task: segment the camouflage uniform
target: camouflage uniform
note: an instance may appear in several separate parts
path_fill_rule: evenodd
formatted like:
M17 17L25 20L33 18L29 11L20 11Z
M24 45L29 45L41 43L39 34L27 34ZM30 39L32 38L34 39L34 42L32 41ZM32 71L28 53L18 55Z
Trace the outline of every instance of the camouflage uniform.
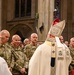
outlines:
M24 49L24 53L26 54L28 60L30 60L30 59L37 47L38 46L34 46L31 44L27 44L29 45L26 45Z
M69 47L72 59L72 61L70 65L70 70L73 69L74 69L74 48L70 46L71 47Z
M27 59L25 55L21 50L21 47L15 48L12 47L13 51L14 59L15 62L14 67L12 71L13 75L26 75L24 74L26 73L22 74L20 71L21 69L26 67L26 61Z
M23 50L26 55L28 60L27 61L27 69L26 70L28 74L28 71L29 61L37 47L37 45L35 46L31 45L33 44L28 44L28 46L27 44Z
M4 45L0 44L0 56L4 58L6 61L8 65L8 67L9 67L13 68L14 64L14 58L12 54L11 47L7 42L6 44L2 44Z

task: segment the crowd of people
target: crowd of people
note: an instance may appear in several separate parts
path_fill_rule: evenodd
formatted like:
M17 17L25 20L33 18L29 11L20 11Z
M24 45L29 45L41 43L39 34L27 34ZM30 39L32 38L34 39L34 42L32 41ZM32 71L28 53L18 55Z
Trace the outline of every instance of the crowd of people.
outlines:
M44 75L48 74L46 75L55 75L53 74L55 73L57 75L63 75L62 72L64 72L64 74L69 75L65 73L68 73L66 72L65 72L68 67L68 64L69 66L69 71L71 75L72 75L74 68L74 38L73 36L70 40L70 44L68 41L64 41L64 40L63 36L59 36L59 39L61 43L64 50L63 49L63 54L65 49L66 49L66 58L64 57L63 56L61 52L62 52L61 49L63 48L59 47L61 48L60 51L58 49L59 55L57 53L57 62L58 66L57 64L58 67L55 69L58 71L54 72L54 73L52 71L51 74L50 73L50 71L47 70L51 69L49 70L54 71L56 62L55 61L56 56L55 53L56 46L55 48L56 43L55 45L55 41L54 39L56 35L55 35L51 33L49 33L45 42L40 42L39 44L38 40L38 36L37 33L32 33L30 37L30 38L23 39L25 40L22 43L21 38L20 36L16 34L12 36L12 39L9 43L10 34L8 30L3 30L1 31L0 32L0 56L1 62L3 59L3 62L8 63L7 64L8 68L8 72L9 74L0 74L3 75ZM7 72L4 72L4 70L2 69L0 69L0 72L7 73ZM51 45L50 41L51 43L52 41L52 48L49 47L50 44ZM30 68L29 70L29 74L28 73L28 68ZM52 68L50 68L50 63L51 65ZM70 54L72 56L70 58ZM38 72L40 73L42 74L38 74ZM51 49L48 51L46 50ZM72 60L71 62L71 58L72 57ZM63 67L60 69L58 68ZM67 60L64 59L68 58L67 59ZM51 61L51 63L48 62ZM70 63L70 66L69 64L67 63ZM60 44L59 41L58 43ZM48 52L51 51L53 52ZM48 45L46 45L47 43ZM59 63L58 61L59 59ZM1 63L3 64L5 63ZM61 67L60 65L61 63ZM3 68L5 66L2 67ZM49 53L51 54L48 54ZM65 57L65 54L64 55ZM46 69L43 69L44 68ZM60 71L61 70L63 71ZM11 74L10 73L11 71ZM0 67L1 68L1 66Z
M65 45L67 44L64 44L63 39L60 40L60 36L62 38L61 34L65 26L65 20L61 21L58 20L60 19L55 19L57 20L54 20L53 24L51 25L53 26L51 26L46 39L44 43L42 45L38 46L36 50L31 58L29 62L29 70L28 75L68 75L68 71L69 73L68 69L70 64L72 60L69 48Z
M5 30L1 30L3 31L0 31L0 57L4 58L7 64L10 71L13 75L27 75L28 69L28 64L31 57L37 47L38 43L37 45L38 37L39 36L35 33L32 33L30 39L26 38L23 42L22 44L21 37L20 36L16 34L12 36L12 39L10 43L9 42L10 35L9 31Z

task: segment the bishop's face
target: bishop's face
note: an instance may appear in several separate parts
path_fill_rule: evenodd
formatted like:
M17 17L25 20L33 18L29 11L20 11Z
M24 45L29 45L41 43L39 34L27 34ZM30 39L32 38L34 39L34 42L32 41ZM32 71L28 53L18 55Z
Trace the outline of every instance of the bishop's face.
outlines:
M64 40L63 36L60 36L59 38L61 43L65 42L64 41Z

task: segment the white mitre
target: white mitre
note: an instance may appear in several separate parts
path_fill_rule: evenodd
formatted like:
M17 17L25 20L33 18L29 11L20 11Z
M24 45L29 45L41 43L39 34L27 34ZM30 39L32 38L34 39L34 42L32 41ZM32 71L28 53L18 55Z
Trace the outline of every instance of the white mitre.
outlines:
M65 26L65 20L61 21L60 22L53 25L51 25L51 27L48 33L49 34L53 35L54 36L59 37L61 34Z

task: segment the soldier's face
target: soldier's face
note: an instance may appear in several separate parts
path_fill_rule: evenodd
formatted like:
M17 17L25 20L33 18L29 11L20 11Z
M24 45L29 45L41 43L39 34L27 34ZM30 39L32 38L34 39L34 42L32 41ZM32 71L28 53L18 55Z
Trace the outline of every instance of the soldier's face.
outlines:
M62 36L59 37L61 43L63 43L64 40Z
M66 40L65 44L68 46L69 46L69 44Z
M25 41L24 42L25 46L26 45L30 43L30 42L31 41L27 40Z
M7 42L8 42L10 36L6 34L5 35L1 35L1 43L4 44Z
M15 47L19 47L21 43L21 40L17 39L15 39L14 38L13 43Z
M31 38L31 40L34 44L35 43L38 41L38 36L37 35L33 35Z
M0 34L0 45L1 43L1 32Z
M74 39L72 39L71 44L74 48Z

